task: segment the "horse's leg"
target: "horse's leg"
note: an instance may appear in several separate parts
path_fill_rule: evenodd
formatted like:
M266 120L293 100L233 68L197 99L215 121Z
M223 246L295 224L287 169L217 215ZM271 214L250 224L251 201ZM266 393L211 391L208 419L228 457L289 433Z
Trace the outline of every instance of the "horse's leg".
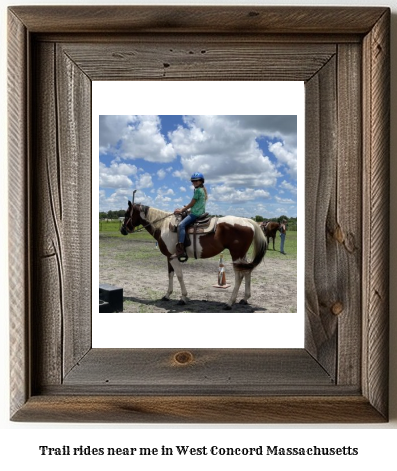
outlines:
M173 259L170 263L174 270L180 284L182 294L181 298L178 303L179 305L187 304L188 301L187 296L187 292L185 284L183 278L182 268L181 264L178 259Z
M169 301L170 299L170 297L173 291L173 287L174 269L170 263L169 259L168 262L168 288L167 292L162 299L164 301Z
M230 310L235 302L237 297L240 286L244 276L244 272L234 270L235 276L235 285L230 299L225 308L226 309Z
M245 283L245 293L244 298L240 300L240 304L248 304L248 300L251 296L251 271L247 271L249 272L244 273Z
M273 237L273 249L275 252L275 237Z
M243 278L244 276L245 282L245 291L244 298L240 300L240 304L248 304L248 300L251 296L251 275L252 271L245 271L241 273L241 278ZM244 260L247 261L247 255L245 255Z

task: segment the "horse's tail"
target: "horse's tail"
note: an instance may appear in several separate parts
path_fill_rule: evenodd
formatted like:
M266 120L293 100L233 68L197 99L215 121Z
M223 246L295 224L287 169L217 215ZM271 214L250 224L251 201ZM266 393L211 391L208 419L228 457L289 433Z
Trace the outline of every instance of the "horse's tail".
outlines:
M253 252L253 258L251 262L248 262L243 260L237 261L233 263L234 269L239 271L246 270L252 270L258 266L263 259L266 253L267 247L267 241L265 236L262 230L258 224L252 220L248 221L253 224L254 230L254 234L253 245L254 243Z

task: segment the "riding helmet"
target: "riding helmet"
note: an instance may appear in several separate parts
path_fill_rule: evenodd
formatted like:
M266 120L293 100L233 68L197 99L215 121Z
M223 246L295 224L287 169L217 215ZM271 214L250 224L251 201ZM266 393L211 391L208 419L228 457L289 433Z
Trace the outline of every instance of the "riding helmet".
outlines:
M191 177L191 181L193 181L202 180L204 184L205 178L204 180L204 176L203 174L199 172L195 172Z

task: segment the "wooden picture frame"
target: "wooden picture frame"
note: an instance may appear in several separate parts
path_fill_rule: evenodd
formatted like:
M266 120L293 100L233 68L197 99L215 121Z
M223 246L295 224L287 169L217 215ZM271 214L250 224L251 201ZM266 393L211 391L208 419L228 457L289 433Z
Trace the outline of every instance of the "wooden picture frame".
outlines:
M266 423L328 423L383 422L388 420L388 252L388 231L384 229L389 207L389 8L378 7L173 7L98 6L20 7L8 9L9 57L9 129L11 412L12 421L67 422ZM174 349L91 349L91 247L87 214L91 214L91 130L91 80L304 80L306 93L305 349L190 349L182 343Z

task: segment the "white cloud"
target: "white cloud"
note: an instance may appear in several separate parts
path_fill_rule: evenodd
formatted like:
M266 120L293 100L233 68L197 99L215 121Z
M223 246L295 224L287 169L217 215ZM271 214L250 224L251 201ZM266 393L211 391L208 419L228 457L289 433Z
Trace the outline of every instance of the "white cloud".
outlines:
M294 200L286 198L281 198L277 196L275 196L275 199L278 204L293 204L295 203Z
M187 180L192 173L199 171L204 174L208 182L212 184L227 181L233 185L252 188L261 188L274 186L281 175L275 165L268 156L264 155L257 141L262 135L259 130L246 124L242 127L240 120L234 117L220 116L190 116L184 118L187 127L180 126L173 132L168 135L176 151L180 155L183 169L175 171L173 175Z
M100 164L100 168L104 169L106 167L106 171L108 174L115 175L125 175L127 176L136 175L138 171L137 167L134 165L123 163L119 163L115 161L111 161L110 167L107 167L101 161Z
M279 163L288 167L288 172L295 180L297 176L297 159L296 152L292 152L288 150L284 143L279 141L268 145L269 149L276 157Z
M221 185L223 186L218 186L212 187L209 196L212 200L220 202L227 202L231 203L253 201L257 199L268 199L270 196L269 192L262 190L255 190L251 188L243 189L236 189L231 186Z
M157 195L157 197L155 199L156 202L162 202L160 203L169 202L173 200L169 197L164 196L160 195Z
M289 147L296 148L297 142L297 115L250 115L248 116L236 116L228 117L229 119L238 120L240 128L254 129L259 134L274 138L280 139L286 142Z
M159 196L164 196L168 195L169 196L173 196L175 194L173 190L174 189L169 188L165 186L158 188L158 190L157 191Z
M157 172L158 179L160 180L164 179L166 175L166 171L163 169L159 169Z
M128 126L128 122L134 117L123 115L106 115L99 117L99 149L101 154L106 153L117 146L118 143L126 137Z
M280 183L279 188L281 188L290 192L291 193L296 195L297 193L297 187L292 184L293 183L288 182L285 180L283 180L281 184Z
M132 186L132 181L127 177L123 175L101 175L99 181L101 187L106 188L128 188Z
M153 183L151 175L148 173L144 173L142 176L141 174L139 178L136 182L136 187L141 189L154 187L153 186Z
M147 161L154 162L170 162L176 158L176 154L171 144L166 142L165 138L161 133L161 124L159 116L100 116L100 153L111 152L120 157L126 159L136 159L141 158Z
M100 194L100 198L99 202L101 211L116 210L121 209L127 209L128 204L128 200L131 200L132 196L132 190L127 191L126 189L117 189L116 191L107 197L104 193Z
M136 166L123 163L121 164L114 162L111 163L110 167L107 167L104 163L100 162L99 165L99 186L102 188L128 188L132 186L132 180L128 177L135 174L136 176L137 170Z

